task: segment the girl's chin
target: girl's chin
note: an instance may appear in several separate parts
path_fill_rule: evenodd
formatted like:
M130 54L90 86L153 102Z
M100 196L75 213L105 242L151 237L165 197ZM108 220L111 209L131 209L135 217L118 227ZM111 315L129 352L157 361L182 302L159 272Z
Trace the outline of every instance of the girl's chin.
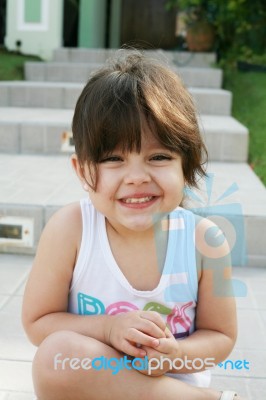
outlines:
M142 232L147 230L153 227L154 223L153 219L151 216L147 218L137 219L136 218L133 220L121 221L123 226L129 230L132 231L138 232Z

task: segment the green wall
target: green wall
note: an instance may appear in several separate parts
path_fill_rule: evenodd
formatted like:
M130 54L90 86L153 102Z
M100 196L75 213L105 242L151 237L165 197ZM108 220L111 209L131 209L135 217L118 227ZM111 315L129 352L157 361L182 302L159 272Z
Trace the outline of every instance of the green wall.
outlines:
M80 3L79 24L78 41L78 47L97 48L105 48L105 43L106 11L106 0L81 0Z

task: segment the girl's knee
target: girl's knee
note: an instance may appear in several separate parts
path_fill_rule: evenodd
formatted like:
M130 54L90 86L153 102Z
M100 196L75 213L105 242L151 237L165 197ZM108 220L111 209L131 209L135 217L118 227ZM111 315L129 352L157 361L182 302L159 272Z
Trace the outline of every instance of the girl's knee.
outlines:
M50 398L48 400L64 398L64 394L68 389L71 384L75 384L75 379L77 378L77 374L72 372L77 370L77 363L86 357L91 358L89 354L99 352L103 344L92 338L86 337L71 331L58 331L50 335L42 342L37 351L33 361L33 379L35 391L40 400Z
M33 367L39 368L44 367L49 369L53 369L55 359L58 353L67 352L65 351L71 352L72 347L75 342L75 333L70 331L58 331L53 333L46 337L40 345L37 351L33 361Z

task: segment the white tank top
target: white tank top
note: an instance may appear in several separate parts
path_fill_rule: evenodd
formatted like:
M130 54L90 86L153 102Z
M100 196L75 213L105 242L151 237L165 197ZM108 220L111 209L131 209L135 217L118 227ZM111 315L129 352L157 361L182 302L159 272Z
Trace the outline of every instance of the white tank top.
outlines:
M68 312L83 315L95 315L104 314L113 315L134 310L153 310L161 314L176 339L185 338L195 330L195 315L198 286L194 238L195 228L195 218L192 212L179 207L169 214L169 226L167 250L164 266L159 284L153 290L145 291L135 289L128 281L117 264L111 250L107 235L105 217L95 209L90 200L86 198L80 201L83 227L82 238L79 255L75 266L69 293ZM188 374L168 374L171 376L188 382L196 386L209 386L210 380L209 370L203 372ZM160 235L157 239L159 248Z

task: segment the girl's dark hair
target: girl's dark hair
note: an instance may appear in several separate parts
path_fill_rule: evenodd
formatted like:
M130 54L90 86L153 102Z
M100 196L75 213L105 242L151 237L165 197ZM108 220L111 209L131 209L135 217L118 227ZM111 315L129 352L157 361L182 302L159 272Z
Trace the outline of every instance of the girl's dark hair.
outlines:
M117 57L109 61L107 65L93 74L84 88L77 102L72 125L74 143L77 156L81 166L87 163L91 172L92 183L91 187L95 190L97 185L97 166L99 162L116 148L126 152L136 151L141 152L142 122L144 117L157 140L166 148L181 155L183 171L186 182L189 186L197 186L197 178L206 174L203 165L207 157L207 151L200 134L195 108L191 96L179 78L169 67L156 60L148 58L138 51L123 50L117 52Z

